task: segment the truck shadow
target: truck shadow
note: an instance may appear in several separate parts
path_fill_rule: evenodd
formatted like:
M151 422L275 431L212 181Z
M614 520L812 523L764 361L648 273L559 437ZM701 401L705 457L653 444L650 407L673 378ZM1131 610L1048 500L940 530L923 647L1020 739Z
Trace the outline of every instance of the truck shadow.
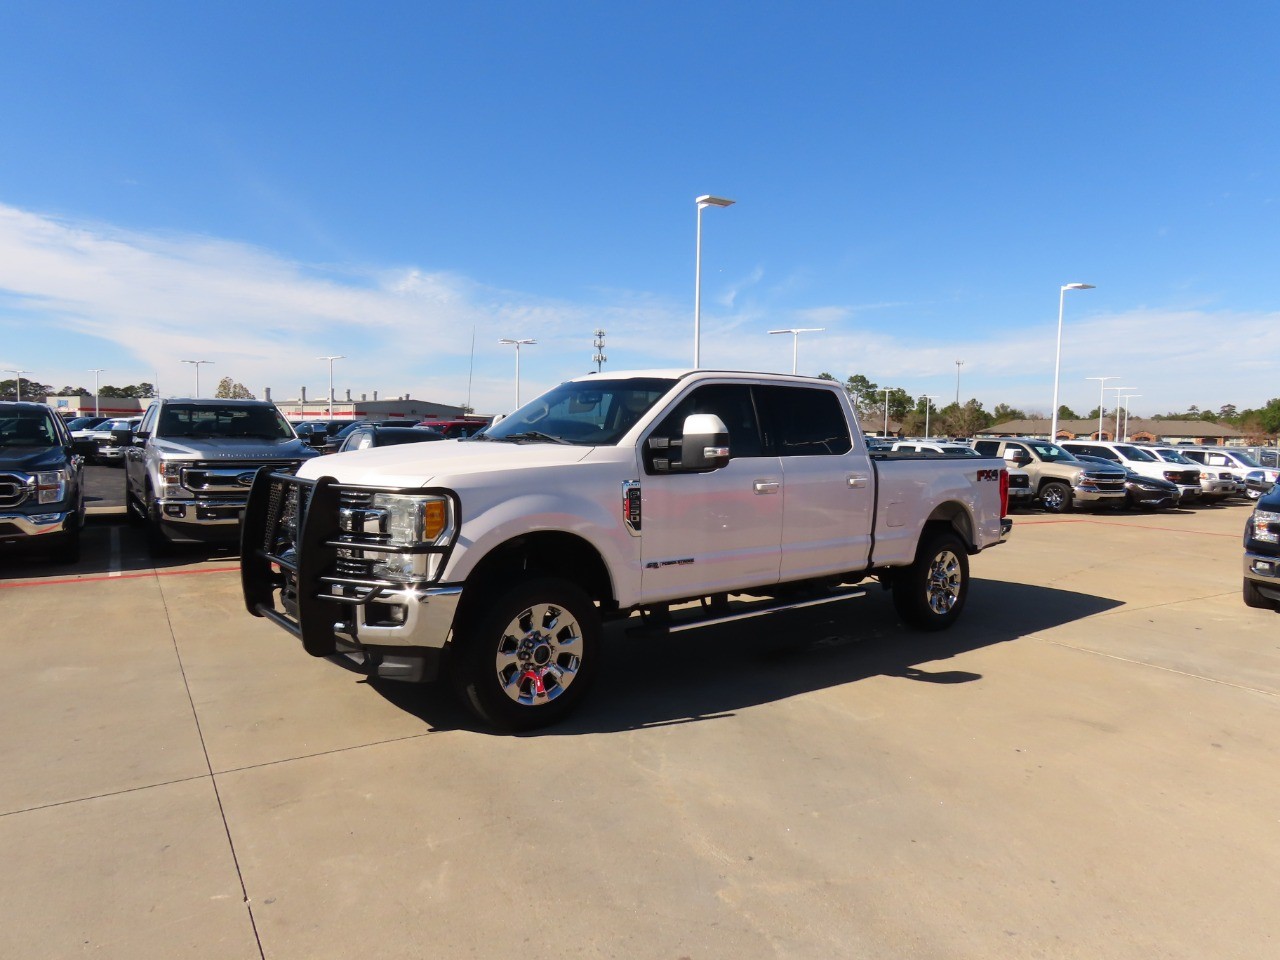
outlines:
M965 615L955 627L942 633L915 633L898 621L890 596L873 585L866 597L834 604L817 612L787 614L655 639L626 636L619 624L606 630L603 664L590 697L565 721L532 734L542 736L597 734L676 724L728 719L740 710L877 676L899 677L907 681L946 684L981 681L981 674L941 668L937 664L966 652L1015 640L1119 607L1117 600L1038 586L974 579ZM447 683L419 686L372 680L368 683L390 702L437 729L486 730L457 704Z

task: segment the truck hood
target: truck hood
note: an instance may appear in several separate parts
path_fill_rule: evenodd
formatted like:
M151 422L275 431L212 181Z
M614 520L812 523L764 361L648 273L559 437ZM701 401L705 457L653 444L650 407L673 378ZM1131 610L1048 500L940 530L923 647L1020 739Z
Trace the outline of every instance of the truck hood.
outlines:
M303 441L297 439L281 440L266 440L247 438L160 438L152 439L152 448L163 456L176 459L213 460L305 459L316 456L317 452Z
M37 446L32 447L7 447L0 451L0 471L8 471L12 470L30 473L42 470L48 471L62 468L67 465L67 457L62 447Z
M447 440L387 446L324 456L303 464L298 471L298 476L310 479L329 476L341 483L362 484L389 487L417 487L440 481L444 477L482 474L535 466L557 466L577 463L587 458L595 448L547 443L490 442L469 440Z

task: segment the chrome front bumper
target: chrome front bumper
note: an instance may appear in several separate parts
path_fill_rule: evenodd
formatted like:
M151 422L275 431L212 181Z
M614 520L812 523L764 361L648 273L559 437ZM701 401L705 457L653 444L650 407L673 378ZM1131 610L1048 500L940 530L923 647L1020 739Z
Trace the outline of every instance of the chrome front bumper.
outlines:
M0 539L13 536L32 537L61 534L73 529L76 516L74 511L56 512L29 514L0 512Z
M1274 600L1280 600L1280 557L1260 554L1246 550L1243 562L1243 572L1245 579L1254 582L1263 595Z
M205 500L186 498L167 498L154 501L156 519L164 523L203 526L232 526L238 524L245 509L247 500Z

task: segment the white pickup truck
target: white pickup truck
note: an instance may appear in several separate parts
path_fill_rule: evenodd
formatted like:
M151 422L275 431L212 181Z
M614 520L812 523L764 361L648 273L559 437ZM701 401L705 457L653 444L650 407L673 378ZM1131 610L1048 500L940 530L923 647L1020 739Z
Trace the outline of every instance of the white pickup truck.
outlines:
M896 458L869 454L844 390L833 382L791 376L694 370L597 374L565 382L471 439L371 449L307 461L295 475L259 470L243 522L242 581L246 608L288 630L315 656L346 655L372 676L420 681L447 675L480 719L505 729L531 729L561 718L581 700L598 668L603 621L627 619L638 630L672 632L848 599L865 593L858 585L872 578L891 591L899 616L917 629L950 627L966 604L969 556L1001 542L1009 529L1005 464L997 459Z

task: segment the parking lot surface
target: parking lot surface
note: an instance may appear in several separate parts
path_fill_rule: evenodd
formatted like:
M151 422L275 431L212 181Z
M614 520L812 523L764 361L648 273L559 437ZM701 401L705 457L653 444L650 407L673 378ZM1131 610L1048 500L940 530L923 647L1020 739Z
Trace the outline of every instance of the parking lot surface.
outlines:
M93 517L79 566L59 569L38 559L0 558L0 612L8 658L0 691L0 957L415 958L429 957L812 958L1258 958L1280 954L1280 618L1240 602L1240 539L1246 504L1155 514L1018 515L1009 542L973 559L974 586L961 624L940 636L905 632L879 590L824 613L658 641L612 636L594 695L569 723L523 738L478 729L442 689L373 684L329 661L311 659L282 631L243 612L233 553L184 553L157 567L134 530L109 513Z

